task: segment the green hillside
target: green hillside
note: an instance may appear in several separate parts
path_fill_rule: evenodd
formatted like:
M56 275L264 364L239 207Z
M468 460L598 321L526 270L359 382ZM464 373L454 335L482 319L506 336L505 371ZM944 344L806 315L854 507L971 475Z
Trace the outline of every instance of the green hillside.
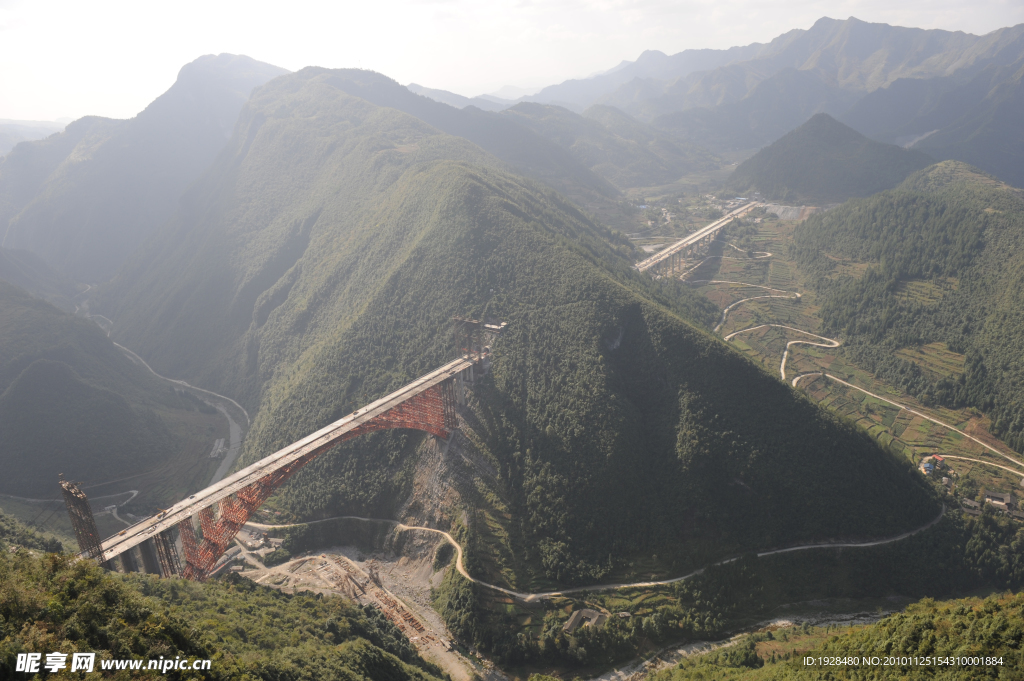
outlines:
M776 627L743 637L718 651L685 659L677 667L651 675L651 681L691 681L730 680L755 681L809 681L825 678L838 680L871 678L880 680L952 678L961 679L1016 679L1024 662L1020 634L1024 627L1024 594L1007 593L983 598L969 598L940 602L927 598L911 605L904 611L867 626L817 626ZM843 660L838 664L821 666L822 659ZM805 658L814 658L814 665L806 663Z
M818 291L826 333L841 334L845 342L870 371L928 403L977 407L992 416L994 432L1018 451L1024 451L1024 397L1021 393L1020 339L1024 336L1024 322L1021 318L1024 262L1024 197L1019 191L962 163L947 160L911 176L895 190L852 202L802 223L794 234L798 262ZM965 356L963 373L937 374L894 352L901 348L915 349L930 343L943 343L954 353Z
M501 114L520 123L567 149L586 166L619 188L644 187L668 184L689 173L716 169L720 163L713 155L695 145L674 141L666 135L612 107L593 106L581 116L559 106L522 103L505 111Z
M0 480L0 493L23 497L48 499L56 497L58 472L71 479L93 483L122 478L162 465L185 446L185 439L205 429L206 423L188 423L198 408L194 401L172 390L130 361L93 322L68 314L0 280L0 457L5 473Z
M489 533L514 558L496 578L525 586L535 579L558 583L592 581L625 564L623 556L657 553L667 568L678 569L733 552L819 538L886 535L934 518L936 506L903 465L745 360L704 330L717 316L711 303L667 282L656 284L632 271L633 250L557 194L505 171L493 157L408 115L350 96L337 83L349 74L310 69L271 82L253 94L226 154L187 196L182 211L103 292L97 303L116 321L115 334L160 369L236 396L256 415L241 462L249 464L451 358L450 318L458 313L507 320L510 327L496 344L494 372L475 388L474 407L465 414L468 437L494 473L479 475L479 493L502 511L486 522L469 521L469 533ZM407 496L422 434L391 431L353 441L311 465L283 489L276 502L301 517L393 514ZM475 515L484 508L466 496L460 503Z
M591 211L603 215L606 219L618 217L615 200L620 192L601 176L594 172L566 149L518 122L513 118L474 107L461 109L415 94L392 79L376 72L354 69L339 69L329 72L331 86L381 107L388 107L404 112L445 133L465 139L506 163L516 172L544 183Z
M375 608L361 608L336 597L323 598L307 593L292 596L236 578L202 584L137 575L125 576L105 572L90 561L76 561L68 554L37 555L23 549L13 556L0 534L0 667L0 676L11 679L26 675L15 671L16 654L26 652L65 653L96 652L95 675L99 678L102 660L182 658L211 660L210 670L187 676L165 675L155 671L104 673L104 678L131 678L262 679L268 681L333 681L337 679L407 681L431 681L442 678L441 671L421 658L406 637ZM0 515L0 533L7 520Z
M841 202L853 197L863 197L894 187L912 173L935 162L926 154L870 140L826 114L816 114L802 125L740 164L727 181L726 188L741 193L759 191L766 199L816 205Z
M2 246L33 251L73 280L96 283L110 278L128 255L176 209L179 194L212 162L231 134L237 114L253 88L287 71L243 56L223 54L203 56L182 68L174 85L131 120L120 120L86 117L70 124L62 134L23 144L0 160L0 231L4 234Z
M0 547L10 550L17 550L18 547L50 552L60 552L64 550L61 542L51 535L44 535L37 532L12 516L4 513L0 508Z

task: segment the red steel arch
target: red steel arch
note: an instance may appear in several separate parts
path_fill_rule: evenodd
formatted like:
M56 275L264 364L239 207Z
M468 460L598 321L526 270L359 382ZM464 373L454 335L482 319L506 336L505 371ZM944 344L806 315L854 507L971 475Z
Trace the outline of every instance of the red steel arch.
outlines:
M449 379L411 397L349 431L327 445L275 470L249 485L237 491L233 496L218 501L219 513L215 516L213 505L199 510L202 539L198 541L191 518L186 518L178 524L186 564L182 574L187 579L204 581L234 537L258 508L285 482L296 472L311 461L344 441L375 431L403 428L421 430L446 440L457 426L455 398L453 379Z

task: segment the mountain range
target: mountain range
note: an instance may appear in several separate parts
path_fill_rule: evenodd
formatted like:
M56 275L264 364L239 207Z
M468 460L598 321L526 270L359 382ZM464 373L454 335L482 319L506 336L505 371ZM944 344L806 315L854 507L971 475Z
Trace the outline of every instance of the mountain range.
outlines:
M928 496L898 460L801 398L704 330L717 315L708 302L680 287L660 289L632 269L633 248L549 188L510 171L499 158L410 114L352 95L380 82L373 73L309 68L266 84L247 104L227 150L183 199L180 210L95 297L96 310L118 321L113 335L161 370L236 396L256 416L241 459L248 464L403 384L451 357L449 325L454 314L504 319L510 328L496 343L493 374L477 388L466 426L477 453L495 467L479 481L506 507L500 540L516 558L507 573L491 576L523 586L542 579L560 583L593 581L607 570L609 557L654 552L680 567L706 555L821 537L870 535L912 526L935 513ZM408 477L421 454L422 436L392 431L344 444L297 475L277 502L299 517L393 514L411 491ZM821 446L859 465L840 471L818 454Z
M1024 184L1019 158L1022 135L1020 83L1024 56L1024 25L1002 28L982 36L957 32L909 28L864 22L852 17L843 21L823 17L808 29L791 30L768 42L720 50L688 50L672 55L647 50L634 62L624 62L607 72L585 79L569 80L507 104L530 102L558 106L580 113L595 104L614 107L677 138L719 153L747 153L772 142L816 113L829 113L870 138L889 143L911 144L936 158L963 160L1018 186ZM468 105L461 100L449 99L454 106Z
M20 142L42 139L60 131L65 127L65 123L53 121L35 121L0 119L0 157L6 154Z
M225 55L202 57L182 68L174 85L133 119L118 120L89 116L70 123L62 133L44 139L20 144L0 160L0 226L3 247L30 250L76 281L95 283L109 279L128 256L175 210L180 193L203 172L228 140L240 109L254 87L287 71L243 56Z
M129 122L86 116L46 139L20 142L0 163L0 458L7 472L0 493L51 496L55 472L93 482L152 470L185 488L169 462L190 446L206 479L213 428L193 413L214 407L158 378L120 343L160 373L235 398L252 416L235 469L267 456L453 358L452 317L508 322L458 410L459 429L446 443L412 429L381 431L349 440L297 472L267 503L277 518L300 521L360 516L448 530L465 549L465 568L474 578L521 592L689 574L694 577L623 606L612 630L630 629L638 648L688 633L722 634L739 601L789 603L806 596L883 595L906 584L945 589L1018 585L1022 538L990 512L966 525L940 489L867 432L817 405L711 332L725 318L720 306L676 277L638 272L642 249L622 233L641 219L675 231L674 206L720 215L710 196L688 197L678 189L684 176L723 177L729 157L759 148L725 180L701 180L721 193L754 191L781 201L843 204L794 226L778 222L776 237L791 228L796 272L757 244L707 258L766 276L754 296L799 278L814 294L785 305L821 307L822 332L843 338L841 348L926 404L976 408L993 417L993 430L1018 451L1024 444L1018 353L1024 248L1021 191L983 170L987 163L1013 173L1014 142L996 146L991 135L1015 135L1020 29L981 36L825 19L766 44L667 55L651 52L594 78L554 86L509 107L495 98L461 98L363 70L308 67L293 73L241 56L207 56L185 66L169 90ZM33 601L11 627L58 617L53 576L101 584L114 603L167 603L162 615L133 610L125 631L144 621L182 634L165 650L208 650L172 616L195 617L241 654L236 668L291 668L301 636L316 638L303 651L333 660L341 675L432 680L436 674L375 611L354 611L328 598L286 597L233 577L216 587L98 576L85 562L9 556L0 559ZM528 613L449 569L433 595L438 610L460 642L511 664L584 663L609 640L594 628L570 639L558 616L570 599L534 603ZM962 376L926 376L898 360L897 350L940 342L966 359ZM303 628L282 638L254 621L230 627L231 611L258 602ZM70 612L100 591L83 588L58 603ZM851 552L831 545L901 537ZM757 213L733 226L748 238L757 231ZM62 635L83 641L94 629L64 629ZM946 159L973 153L982 169ZM768 576L789 588L766 595ZM4 536L26 533L0 518ZM297 552L305 527L287 535Z

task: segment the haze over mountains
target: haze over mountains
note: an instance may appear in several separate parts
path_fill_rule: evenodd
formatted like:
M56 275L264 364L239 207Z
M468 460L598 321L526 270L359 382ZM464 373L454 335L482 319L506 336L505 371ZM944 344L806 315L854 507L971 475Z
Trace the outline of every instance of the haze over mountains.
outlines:
M645 55L600 76L550 87L513 105L400 84L371 70L308 67L293 73L238 55L205 56L185 66L173 87L129 122L86 116L46 139L19 143L0 164L0 464L0 493L51 496L57 471L91 482L144 471L179 485L177 500L200 488L170 466L190 446L206 486L213 428L213 406L160 380L115 344L130 348L160 373L236 399L253 416L235 468L252 464L453 358L452 317L508 322L458 410L460 428L446 443L415 430L386 430L348 440L299 471L269 500L277 521L370 518L450 531L464 551L464 568L476 579L525 593L690 574L695 580L611 595L600 607L631 615L571 637L560 618L573 594L529 604L471 583L453 568L429 585L434 605L455 637L510 666L553 665L572 672L684 636L720 640L727 628L764 620L771 608L812 598L1014 587L1024 582L1024 531L989 510L975 522L954 511L951 488L927 478L877 433L913 411L877 396L865 401L854 381L881 376L900 398L971 411L970 432L990 431L1019 452L1024 445L1023 369L1024 213L1023 191L983 169L1019 170L1021 26L981 36L824 19L764 45ZM304 652L329 657L345 677L433 680L438 674L380 614L337 607L338 601L285 597L234 577L217 587L127 580L170 612L200 618L206 593L218 602L201 627L225 627L232 606L276 607L300 628L276 638L249 619L219 636L247 670L260 666L256 648L267 640L284 678L302 678L298 640L312 636ZM776 202L838 206L798 224L773 218L762 205L716 237L684 267L750 276L742 281L637 270L642 254L720 217L729 197L755 191ZM825 409L797 379L832 380L808 363L834 349L850 392ZM907 349L930 343L963 360L959 373L939 376L905 360ZM88 567L19 559L19 575L70 574L99 583ZM289 531L283 553L317 549L308 526ZM759 343L780 348L768 372L743 354ZM730 344L722 324L738 303L729 328L774 333ZM845 416L864 402L885 412L867 427ZM42 604L55 586L22 575L19 582ZM448 564L432 547L416 559L434 575ZM0 618L1 636L30 617ZM730 292L691 288L696 284L737 285ZM174 644L209 649L191 634ZM976 157L979 168L946 157Z
M963 160L1018 185L1024 183L1019 158L1024 131L1020 115L1020 84L1024 55L1024 25L999 29L983 36L867 23L852 17L846 20L822 18L808 30L792 30L767 43L717 50L688 50L669 56L657 51L644 52L635 62L624 62L604 74L550 86L517 101L556 105L580 113L594 104L615 107L682 140L719 152L751 151L770 143L817 113L828 113L871 138L890 143L913 144L936 158ZM481 104L476 100L449 100L454 105Z
M181 192L210 164L229 137L240 109L254 87L286 71L245 57L206 55L183 67L175 84L133 119L125 121L88 116L69 124L63 133L40 141L22 143L0 160L0 228L3 232L3 247L34 251L74 280L95 283L109 279L125 259L174 209Z
M150 373L127 358L95 323L62 311L0 279L0 457L5 473L0 482L0 493L47 499L56 493L55 475L62 472L72 479L98 483L140 473L166 461L184 445L178 422L197 406L154 378Z
M761 150L738 166L727 182L725 187L746 195L758 190L765 199L792 204L824 205L843 202L850 198L868 196L896 186L912 173L934 163L934 159L919 151L872 141L824 113L819 113L798 128Z
M502 115L526 126L568 150L582 163L620 189L668 184L687 174L716 169L721 161L708 151L694 144L674 140L664 133L634 119L615 108L597 105L590 108L581 116L561 107L528 103L522 103L503 111Z
M29 121L0 119L0 156L4 155L20 142L42 139L65 128L65 122L49 121Z

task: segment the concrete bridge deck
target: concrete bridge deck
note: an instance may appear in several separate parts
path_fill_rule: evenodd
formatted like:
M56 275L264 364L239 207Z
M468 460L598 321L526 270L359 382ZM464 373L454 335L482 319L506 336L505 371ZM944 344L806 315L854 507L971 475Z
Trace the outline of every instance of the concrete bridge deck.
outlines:
M719 230L734 219L750 211L759 204L755 202L751 202L737 208L718 220L706 226L633 266L641 272L650 269L662 263L704 239L712 236Z
M266 476L319 450L325 450L345 439L346 435L420 394L453 378L477 364L479 357L467 354L415 380L392 393L364 407L239 471L182 501L163 512L139 522L116 535L103 541L101 546L104 561L113 558L175 526L214 504L229 497L261 480Z

